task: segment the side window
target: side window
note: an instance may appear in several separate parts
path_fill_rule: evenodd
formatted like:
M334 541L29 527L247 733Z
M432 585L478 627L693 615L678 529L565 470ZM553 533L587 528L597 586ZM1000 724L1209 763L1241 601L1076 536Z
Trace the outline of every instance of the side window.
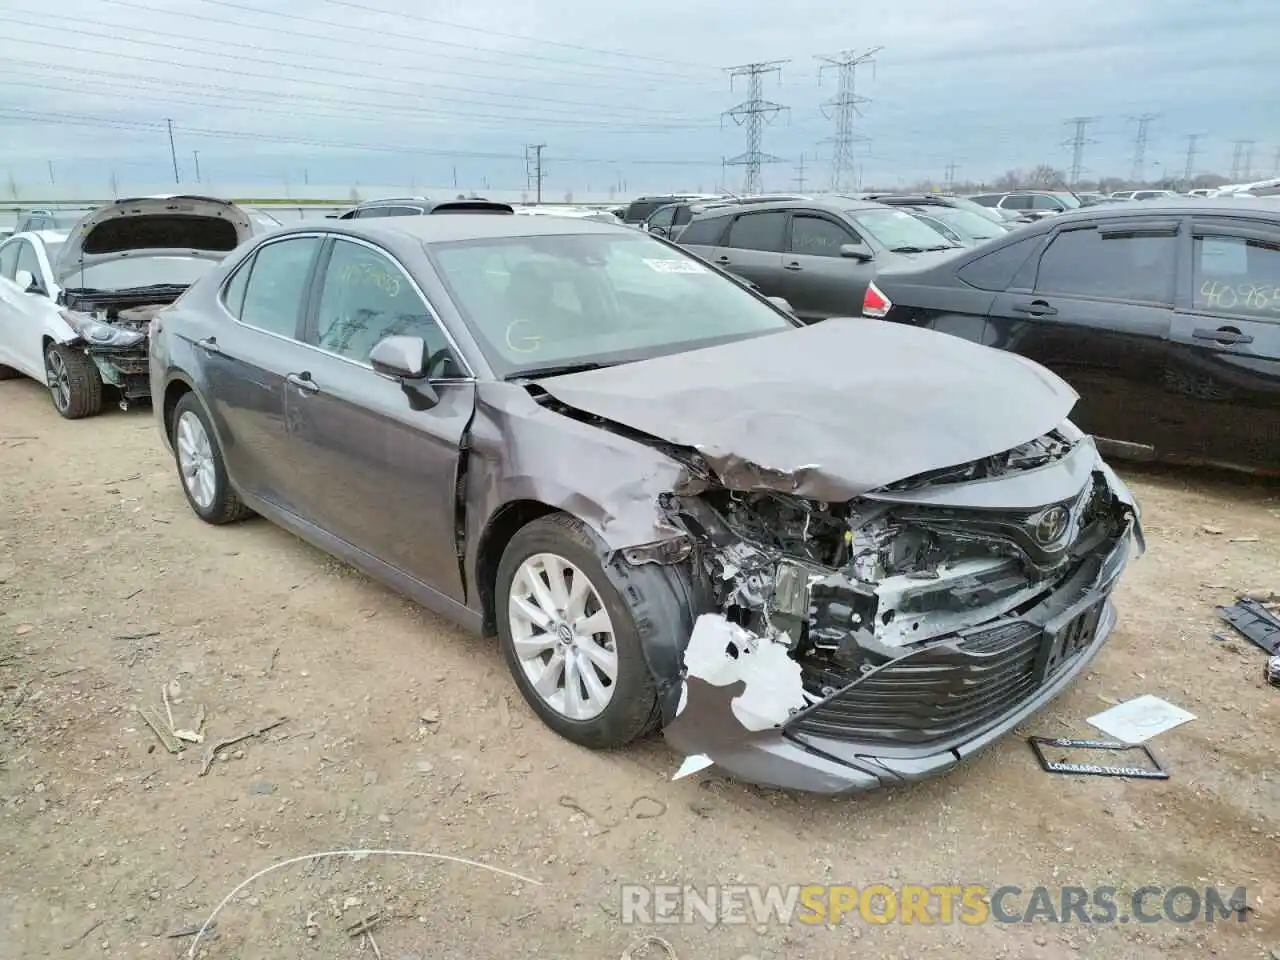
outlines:
M16 273L20 241L16 241L0 246L0 276L11 281L13 280Z
M43 288L43 277L38 258L34 247L29 241L20 243L16 271L26 270L30 272L38 284Z
M849 231L832 221L818 216L798 214L792 218L790 248L793 253L800 255L839 257L841 245L857 242Z
M692 220L679 238L679 244L686 245L716 246L720 245L730 218L723 216L711 216Z
M672 225L676 208L673 205L658 209L649 219L650 226L668 227Z
M247 281L240 318L244 324L278 335L293 339L296 335L313 263L321 241L315 237L301 237L264 244L255 255Z
M692 218L692 210L690 206L686 204L681 204L675 208L675 214L673 220L673 225L680 226L689 223Z
M386 256L362 244L339 240L335 244L325 272L317 315L314 343L322 349L360 363L369 363L369 353L378 342L391 335L419 336L425 341L427 356L450 347L443 331L404 272ZM434 375L446 377L461 376L461 370L450 354L450 359L432 369Z
M957 271L958 278L969 286L988 291L1000 292L1009 288L1018 274L1019 270L1040 247L1043 237L1037 236L1023 239L999 248L964 264Z
M741 214L734 221L729 231L728 239L725 245L732 248L773 252L783 252L783 235L787 214L781 211Z
M1032 198L1027 195L1011 195L1006 197L1001 205L1003 208L1013 210L1029 210L1032 206Z
M253 266L254 257L250 255L238 268L223 289L221 299L228 312L236 319L240 319L245 298L245 294L250 273Z
M1172 234L1100 234L1095 228L1062 231L1051 242L1040 261L1035 287L1036 292L1052 293L1164 304L1173 303L1173 282L1176 266L1176 236Z
M1280 239L1270 242L1252 238L1207 235L1194 237L1193 260L1193 302L1195 310L1235 314L1280 320Z
M1031 208L1040 211L1063 211L1064 205L1057 199L1047 195L1037 194L1031 196Z

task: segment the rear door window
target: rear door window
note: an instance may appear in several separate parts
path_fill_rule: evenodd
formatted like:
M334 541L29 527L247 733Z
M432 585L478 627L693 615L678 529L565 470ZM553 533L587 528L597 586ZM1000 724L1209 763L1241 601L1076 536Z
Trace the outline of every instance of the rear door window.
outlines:
M12 281L16 274L20 241L14 241L0 247L0 277Z
M1177 239L1175 233L1106 232L1089 228L1062 231L1054 237L1040 260L1035 287L1037 293L1054 294L1173 305Z
M319 237L300 237L265 244L258 249L247 282L240 319L246 325L283 337L296 338L315 258L321 243Z
M730 228L726 246L733 248L771 252L782 252L784 245L784 231L787 215L784 211L765 212L744 214L737 217Z
M1030 196L1031 208L1038 211L1061 211L1065 208L1065 204L1056 198L1051 196L1040 194Z
M1193 306L1195 310L1218 314L1233 314L1280 322L1280 236L1273 240L1208 233L1196 233L1193 244Z
M1026 195L1010 195L1004 199L1001 205L1004 209L1017 210L1027 210L1031 209L1031 197Z

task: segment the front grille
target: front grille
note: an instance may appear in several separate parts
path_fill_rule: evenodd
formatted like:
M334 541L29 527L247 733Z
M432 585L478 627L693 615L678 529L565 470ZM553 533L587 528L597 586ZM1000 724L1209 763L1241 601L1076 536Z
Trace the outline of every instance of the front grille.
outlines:
M1005 622L959 640L920 649L882 667L801 714L786 729L791 732L845 741L903 747L948 742L981 731L1030 696L1037 688L1036 662L1043 634L1041 629L1024 621Z

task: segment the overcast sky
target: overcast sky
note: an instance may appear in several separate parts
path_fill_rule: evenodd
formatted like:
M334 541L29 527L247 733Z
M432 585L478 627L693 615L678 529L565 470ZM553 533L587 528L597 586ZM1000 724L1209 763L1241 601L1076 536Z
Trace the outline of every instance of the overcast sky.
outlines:
M746 149L746 131L720 115L748 96L742 80L731 82L724 68L753 61L788 60L764 81L764 97L791 108L764 127L763 150L783 160L763 167L765 189L795 189L802 155L807 190L828 185L834 128L820 106L838 90L835 71L820 72L817 56L884 48L857 75L857 93L868 98L855 129L871 140L855 148L864 183L887 185L943 177L952 162L958 179L993 178L1011 167L1070 166L1070 116L1097 116L1084 157L1085 175L1128 174L1133 161L1134 116L1151 112L1147 175L1183 171L1187 133L1203 134L1196 170L1230 172L1234 140L1253 139L1254 175L1272 175L1280 142L1275 116L1280 74L1274 67L1280 16L1277 0L1062 0L1050 5L1017 0L803 0L751 4L736 0L648 0L637 4L588 0L472 0L468 4L409 0L3 0L0 20L0 197L10 176L25 196L54 184L154 184L173 179L166 117L171 119L181 177L193 182L197 150L204 183L256 183L277 194L289 184L391 184L520 190L525 184L524 146L544 142L547 192L739 187L743 170L720 164Z

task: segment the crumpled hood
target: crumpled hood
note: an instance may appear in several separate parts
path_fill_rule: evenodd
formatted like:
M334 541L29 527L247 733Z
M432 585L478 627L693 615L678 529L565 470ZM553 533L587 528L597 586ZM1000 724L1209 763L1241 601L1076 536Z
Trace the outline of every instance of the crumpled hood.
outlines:
M539 385L561 402L669 442L698 449L726 486L735 489L772 489L837 503L926 471L954 466L1009 450L1062 424L1079 396L1052 372L1019 356L932 331L874 320L836 319L795 330L613 367L540 380Z
M246 211L231 202L209 197L173 195L118 200L94 211L79 222L69 235L53 268L60 284L78 270L105 262L142 256L191 256L218 261L253 234L252 222Z

